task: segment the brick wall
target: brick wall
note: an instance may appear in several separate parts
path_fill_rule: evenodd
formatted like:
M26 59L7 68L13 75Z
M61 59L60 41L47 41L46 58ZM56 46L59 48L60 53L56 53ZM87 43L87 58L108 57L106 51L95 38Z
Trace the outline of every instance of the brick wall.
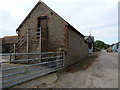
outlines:
M78 33L73 30L72 28L68 28L67 32L68 30L68 38L67 36L68 41L67 39L68 43L67 46L65 50L66 50L65 63L66 67L67 66L76 62L83 58L89 54L88 51L88 44L84 42L84 37Z
M64 44L64 28L66 24L67 23L63 21L65 20L62 20L59 16L58 17L54 11L53 11L48 7L44 4L40 4L33 12L30 16L24 23L20 29L18 30L19 38L20 39L25 33L26 35L26 33L29 28L29 53L32 53L41 52L40 47L44 48L46 49L47 47L47 53L48 52L60 51L59 50L58 48L63 48ZM48 39L45 39L46 37L44 38L43 36L42 39L41 44L39 43L40 41L39 37L38 39L36 34L38 29L37 26L38 22L38 17L42 16L47 16L48 32L46 32L48 36ZM18 54L19 52L22 53L26 53L27 46L26 41L19 49ZM36 55L32 56L29 56L29 58L39 57ZM42 29L41 31L41 34L45 33ZM22 56L18 57L16 58L18 59L22 58L20 57ZM46 51L46 50L42 50L43 52ZM47 43L45 43L46 41L47 40ZM25 58L27 57L22 57ZM44 46L41 46L42 45Z
M40 47L39 40L40 39L36 38L37 28L37 18L41 16L48 16L48 41L49 45L45 47L48 47L48 52L52 51L56 51L57 49L58 48L63 47L64 43L64 27L66 23L61 20L59 16L56 16L56 13L55 13L49 9L46 5L42 4L40 4L34 11L30 16L19 30L18 35L19 33L19 38L20 38L24 35L28 28L29 30L29 35L30 33L29 42L29 52L40 52L40 48L38 47ZM21 52L25 52L27 50L21 50L23 51L19 51ZM43 32L42 30L41 34ZM44 42L43 40L42 42Z
M82 58L87 55L88 55L88 44L84 42L84 37L80 34L79 34L73 30L74 29L66 27L70 24L67 23L53 11L48 7L44 4L40 4L32 13L29 17L24 23L20 29L18 30L19 38L21 38L26 32L28 28L29 30L29 53L34 52L32 53L39 52L40 52L40 47L42 47L39 43L40 39L38 38L36 38L37 26L37 18L41 16L47 16L48 18L47 22L48 24L48 32L46 32L48 35L48 39L46 39L48 44L46 45L43 44L44 40L42 38L41 45L45 45L44 46L45 49L46 47L48 52L52 52L57 51L55 52L62 51L66 51L65 61L65 65L67 66L74 63ZM19 50L20 53L25 53L26 51L26 44L23 44ZM37 55L35 56L29 56L29 58L39 57ZM41 31L41 35L43 32L44 31Z

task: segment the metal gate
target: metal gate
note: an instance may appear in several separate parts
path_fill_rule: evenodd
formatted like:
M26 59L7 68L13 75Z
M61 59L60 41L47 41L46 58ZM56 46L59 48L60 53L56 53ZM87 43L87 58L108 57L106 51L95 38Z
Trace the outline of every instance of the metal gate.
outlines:
M53 72L57 71L64 68L64 52L43 52L41 53L16 53L0 54L1 58L2 56L2 61L0 63L1 67L1 71L2 75L1 74L0 79L2 79L1 86L2 84L2 88L9 88L11 87L19 84L36 78L50 73ZM19 59L21 60L15 59L11 59L10 61L10 57L12 57L12 56L21 58L19 57L27 56L27 58L23 59L25 58Z

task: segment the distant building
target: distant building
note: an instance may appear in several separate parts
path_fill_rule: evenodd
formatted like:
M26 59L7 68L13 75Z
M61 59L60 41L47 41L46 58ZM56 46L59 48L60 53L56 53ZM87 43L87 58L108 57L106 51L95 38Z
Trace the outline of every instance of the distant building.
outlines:
M120 42L113 44L112 48L113 52L119 52L120 54Z
M2 38L0 38L0 53L10 53L10 47L13 46L14 43L18 40L18 36L6 36Z
M2 38L0 38L0 53L2 53Z
M120 54L120 43L119 41L118 47L118 51Z

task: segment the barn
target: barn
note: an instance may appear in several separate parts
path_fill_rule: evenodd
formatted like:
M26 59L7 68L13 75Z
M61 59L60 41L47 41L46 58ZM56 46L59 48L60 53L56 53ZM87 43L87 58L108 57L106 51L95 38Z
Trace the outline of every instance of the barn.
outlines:
M87 42L85 42L85 36L82 34L66 21L50 8L43 2L41 1L39 1L19 26L16 30L16 31L18 35L18 41L15 43L14 48L15 48L14 53L29 53L48 52L65 52L65 66L71 65L72 64L78 61L88 55L89 55L89 43ZM15 58L17 59L24 58L21 56L17 57ZM13 51L10 52L13 53Z

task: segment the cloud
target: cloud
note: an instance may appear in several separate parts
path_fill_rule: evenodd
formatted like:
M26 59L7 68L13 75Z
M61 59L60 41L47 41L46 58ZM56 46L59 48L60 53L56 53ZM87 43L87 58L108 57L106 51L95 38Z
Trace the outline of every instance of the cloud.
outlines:
M118 7L117 2L118 4L118 0L42 0L49 6L62 17L78 30L85 35L89 35L91 30L96 39L101 39L109 43L117 42L117 37L116 39L118 32L117 34L118 14L117 9ZM3 36L4 35L12 35L16 34L15 31L15 30L27 15L34 6L39 0L1 0L0 7L0 17L2 16L2 25L0 28L2 30L7 31L7 33L4 32ZM6 27L7 24L7 29ZM113 34L114 32L114 36ZM6 22L8 23L5 23Z
M0 7L0 9L2 9L9 12L11 16L17 20L20 20L21 22L21 19L25 18L25 17L34 6L38 0L1 0Z
M0 37L7 35L16 35L16 33L15 29L17 25L18 22L15 20L17 19L15 19L11 16L9 12L6 11L1 9L0 13L0 18L1 16L0 21L1 21L0 24L0 28L1 34L0 32ZM2 12L4 11L4 13L1 13Z
M52 0L48 2L49 1L45 0L47 4L61 16L72 25L78 30L85 35L89 35L91 30L93 35L94 35L96 39L102 39L106 41L109 43L117 42L118 32L118 0L86 0L75 0L73 3L73 0L65 0L65 2L62 0L58 1ZM107 39L111 39L112 37L112 42L109 42L110 40ZM114 32L114 36L113 34ZM53 1L55 2L52 2Z
M96 2L105 2L109 3L107 2L115 3L113 2L118 2L118 0L48 0L50 1L46 0L41 0L47 3L48 2L64 2L62 3L68 2L66 3L71 2L83 2L87 3Z
M35 1L31 0L1 0L0 7L0 32L1 30L0 35L0 37L11 35L16 35L16 29L27 15L34 6L38 0L33 0Z

